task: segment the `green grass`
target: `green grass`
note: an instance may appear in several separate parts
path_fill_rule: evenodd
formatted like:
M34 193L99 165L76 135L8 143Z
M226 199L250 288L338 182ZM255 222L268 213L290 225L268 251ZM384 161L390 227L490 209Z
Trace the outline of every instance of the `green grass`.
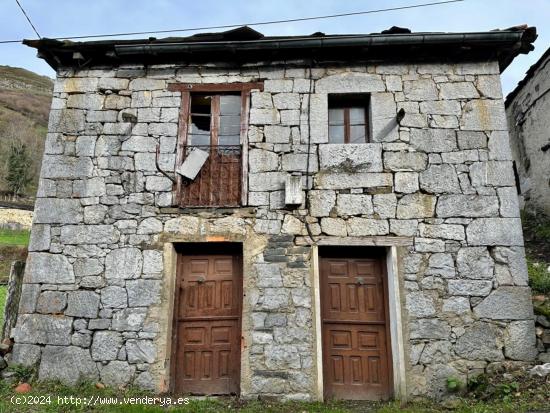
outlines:
M0 413L67 412L128 412L143 413L147 412L200 413L230 412L253 413L393 413L401 412L408 413L432 413L451 410L457 413L521 413L531 411L544 411L547 406L550 384L541 383L528 389L522 389L509 397L481 401L469 398L455 398L452 404L446 403L440 404L429 401L421 401L413 402L402 408L398 402L383 403L356 401L331 401L326 403L314 402L292 402L282 403L277 401L257 400L246 401L233 398L192 399L188 403L168 408L157 405L120 404L100 405L68 404L58 403L58 397L71 396L90 399L98 397L105 398L117 398L120 402L125 397L154 397L153 394L133 389L121 390L107 388L98 390L91 384L85 384L75 387L68 387L53 383L41 383L33 385L32 391L24 396L37 396L30 400L43 401L43 405L31 404L15 404L13 386L0 381ZM172 396L174 401L178 396Z
M535 234L537 238L542 239L549 241L550 241L550 221L546 216L545 218L539 219L536 224L534 231Z
M529 229L529 233L537 239L543 240L550 241L550 217L542 212L538 211L531 211L521 210L521 217L523 225Z
M529 259L527 261L528 266L529 282L532 289L534 293L545 294L550 294L550 273L548 270L549 264L542 262L535 262Z
M4 307L6 299L7 293L7 286L5 285L0 285L0 329L3 324L4 320Z
M529 282L534 294L550 295L550 273L548 269L550 266L550 217L539 211L527 211L523 210L521 214L522 223L524 232L525 243L529 278Z
M4 230L0 230L0 245L11 245L24 246L28 246L29 241L30 233L29 231L20 231Z
M0 230L0 282L7 282L9 278L9 274L12 261L25 261L27 254L27 248L29 241L29 231L20 231Z

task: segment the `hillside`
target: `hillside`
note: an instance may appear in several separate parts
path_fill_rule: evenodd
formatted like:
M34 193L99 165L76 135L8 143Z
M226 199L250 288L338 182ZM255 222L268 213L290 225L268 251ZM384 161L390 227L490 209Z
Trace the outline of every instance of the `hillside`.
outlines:
M46 95L51 95L51 91L53 87L53 81L48 77L39 75L26 69L0 65L0 88L3 89L29 90L35 93L40 93Z
M47 128L48 117L53 87L53 83L50 78L38 75L25 69L6 66L0 66L0 194L6 191L7 156L10 144L16 139L25 144L29 151L32 162L31 167L32 181L28 186L25 192L26 196L33 196L36 190L38 176Z

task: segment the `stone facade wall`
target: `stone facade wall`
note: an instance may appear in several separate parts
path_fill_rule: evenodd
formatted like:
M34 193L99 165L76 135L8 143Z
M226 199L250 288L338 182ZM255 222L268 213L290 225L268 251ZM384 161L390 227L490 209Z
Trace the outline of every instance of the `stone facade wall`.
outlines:
M159 390L166 389L170 296L171 268L166 251L171 242L222 239L243 242L244 258L243 351L241 388L243 397L263 395L302 399L315 398L317 377L311 261L306 222L313 236L362 238L391 236L410 237L411 246L401 250L399 266L403 303L399 303L404 322L406 373L409 395L436 395L444 389L446 377L467 377L508 360L524 362L536 356L534 326L525 264L522 234L497 63L366 65L306 68L297 61L285 65L249 66L242 68L157 66L88 70L60 70L56 81L13 356L15 363L38 364L40 379L60 378L72 384L85 377L118 386L130 383ZM234 209L180 210L172 208L171 182L155 168L155 147L160 143L162 169L174 170L180 92L167 92L168 82L245 82L265 79L264 92L252 91L248 136L249 146L248 206ZM371 144L327 145L327 99L329 93L370 93ZM309 185L309 202L295 209L285 208L283 187L287 173L302 174L304 190ZM311 178L305 179L309 139ZM399 126L395 119L401 107L407 112Z
M548 171L550 170L550 149L541 149L550 143L550 119L548 115L550 108L550 67L550 54L547 53L547 58L537 63L538 67L530 78L515 97L509 102L507 101L506 113L510 130L510 139L513 157L515 161L520 180L521 192L526 208L544 212L550 216L550 180Z

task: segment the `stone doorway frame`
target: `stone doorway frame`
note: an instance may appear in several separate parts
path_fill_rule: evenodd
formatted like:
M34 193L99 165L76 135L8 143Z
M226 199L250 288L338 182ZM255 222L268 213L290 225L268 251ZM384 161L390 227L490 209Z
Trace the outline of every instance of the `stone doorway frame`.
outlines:
M208 327L213 323L218 325L228 323L229 317L233 317L233 335L229 341L232 360L228 363L229 383L219 382L220 378L212 379L211 384L196 378L195 383L191 383L184 393L194 387L193 393L204 395L240 395L241 371L241 346L243 341L242 322L243 290L243 245L239 242L203 242L191 243L174 243L177 255L176 281L173 300L174 304L172 318L172 345L178 348L172 348L170 364L170 393L177 393L183 390L178 385L177 377L184 372L178 368L177 361L181 355L178 350L184 345L180 341L184 338L179 330L179 323L183 322L178 316L182 302L181 287L186 285L182 278L191 277L191 272L187 272L183 264L185 257L196 259L204 257L219 259L221 257L231 259L231 281L233 285L232 294L233 302L231 314L221 315L203 310L197 314L186 314L182 317L187 317L183 324L190 323L197 327ZM221 275L210 267L206 272L205 279L214 274ZM215 353L216 347L211 341L206 350Z
M317 400L324 401L323 362L320 281L320 267L319 246L346 246L385 247L386 253L386 263L388 278L388 293L390 333L393 373L393 398L405 402L407 397L406 386L406 376L405 353L401 303L402 297L402 287L400 281L398 265L398 247L412 245L412 239L401 237L376 237L356 239L333 237L323 237L312 246L311 257L311 277L315 344L316 384L315 388Z
M196 243L227 242L242 245L243 297L248 293L245 281L245 274L250 271L245 259L250 255L249 245L244 238L239 236L229 237L181 237L165 234L161 240L163 253L164 267L161 292L161 303L151 308L150 314L147 318L148 321L155 321L159 323L159 332L154 342L157 352L156 361L149 370L156 383L156 390L161 393L171 392L172 384L171 370L173 337L173 321L175 300L177 271L177 259L178 253L176 249L177 244ZM240 392L242 397L246 396L246 392L250 386L249 380L248 346L241 350ZM245 344L249 341L249 333L250 328L248 320L249 306L247 300L243 299L241 317L241 334Z

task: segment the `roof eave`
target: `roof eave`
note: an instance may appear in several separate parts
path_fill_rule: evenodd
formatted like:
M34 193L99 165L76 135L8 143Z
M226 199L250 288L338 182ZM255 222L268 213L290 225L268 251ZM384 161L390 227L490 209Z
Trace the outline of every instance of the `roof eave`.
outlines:
M79 67L83 62L76 60L74 56L84 56L84 62L89 58L91 64L116 64L127 61L168 62L185 59L192 60L196 58L208 61L228 61L236 59L263 60L269 56L278 58L295 55L299 52L304 58L313 57L317 54L336 57L342 60L354 60L358 57L389 59L394 50L400 52L398 58L402 60L412 60L419 55L436 60L444 55L458 56L462 59L478 59L483 57L497 59L502 72L518 54L533 50L532 42L536 39L536 27L498 31L471 33L420 33L398 34L343 35L314 37L306 36L263 38L254 40L192 41L151 40L137 41L120 40L78 43L48 39L32 40L24 40L24 44L38 49L39 57L43 58L55 69L62 66ZM343 55L342 50L353 50L361 53Z

